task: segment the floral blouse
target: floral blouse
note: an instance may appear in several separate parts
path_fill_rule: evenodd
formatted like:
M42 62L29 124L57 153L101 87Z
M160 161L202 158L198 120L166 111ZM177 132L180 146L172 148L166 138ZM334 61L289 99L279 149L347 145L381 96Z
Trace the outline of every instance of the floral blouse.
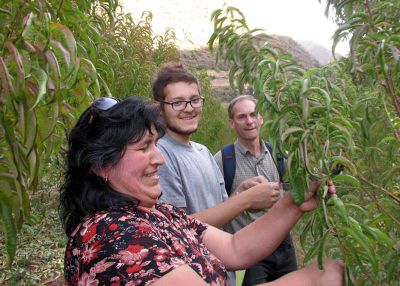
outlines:
M210 253L202 242L207 225L186 215L183 211L170 205L162 203L155 206L159 213L141 207L125 206L116 207L87 216L71 235L68 242L65 257L65 275L68 285L149 285L179 266L186 264L192 268L205 282L211 285L226 285L226 271L220 260Z

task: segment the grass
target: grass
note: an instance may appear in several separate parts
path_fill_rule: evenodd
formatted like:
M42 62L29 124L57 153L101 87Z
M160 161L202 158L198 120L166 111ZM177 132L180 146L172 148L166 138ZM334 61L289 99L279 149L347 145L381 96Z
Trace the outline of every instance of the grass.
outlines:
M242 284L245 272L245 270L238 270L240 271L236 271L236 286L241 286Z
M10 269L7 266L6 252L4 244L4 238L0 236L0 257L2 257L0 264L0 285L65 285L63 278L63 263L65 247L67 239L62 229L58 217L56 199L56 194L51 192L46 195L44 191L31 196L34 215L38 217L40 222L36 224L25 224L22 228L21 232L18 236L17 249L15 260Z

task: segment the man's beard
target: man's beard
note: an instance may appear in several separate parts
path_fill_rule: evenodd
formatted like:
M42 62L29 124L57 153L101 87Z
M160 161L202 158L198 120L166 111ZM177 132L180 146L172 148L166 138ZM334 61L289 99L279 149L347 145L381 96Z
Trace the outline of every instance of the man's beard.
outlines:
M172 131L177 134L184 135L186 136L194 134L197 130L197 128L193 130L185 131L181 129L171 125L167 122L166 123L166 127Z

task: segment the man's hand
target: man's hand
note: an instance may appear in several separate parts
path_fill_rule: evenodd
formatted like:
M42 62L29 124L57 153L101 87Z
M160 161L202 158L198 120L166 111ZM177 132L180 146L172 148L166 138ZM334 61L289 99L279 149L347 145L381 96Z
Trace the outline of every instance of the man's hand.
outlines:
M248 189L240 195L245 195L247 200L249 204L249 209L261 209L270 208L279 200L280 196L280 188L279 183L262 182Z
M236 188L234 193L236 193L236 194L244 191L259 184L264 183L269 181L263 176L257 176L252 178L251 178L244 181Z

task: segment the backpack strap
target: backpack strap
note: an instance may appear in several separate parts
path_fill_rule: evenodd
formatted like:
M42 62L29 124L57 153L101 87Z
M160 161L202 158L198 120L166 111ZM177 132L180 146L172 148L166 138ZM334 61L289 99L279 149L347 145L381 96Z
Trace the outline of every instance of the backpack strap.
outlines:
M223 167L223 172L224 176L225 186L228 196L230 196L235 173L236 164L235 153L234 144L230 144L228 145L227 145L221 150Z
M279 153L277 155L277 162L275 162L280 179L281 183L282 181L286 171L285 169L285 165L283 156ZM265 145L269 151L273 159L273 149L271 144L267 141L262 141L266 144Z
M225 186L228 196L230 196L234 178L236 166L236 162L234 144L229 144L224 147L221 151L222 157L223 172L224 176ZM280 153L278 153L276 162L274 161L277 168L281 183L286 170L285 169L284 159ZM263 141L265 145L269 151L273 159L273 149L271 144L267 141Z

